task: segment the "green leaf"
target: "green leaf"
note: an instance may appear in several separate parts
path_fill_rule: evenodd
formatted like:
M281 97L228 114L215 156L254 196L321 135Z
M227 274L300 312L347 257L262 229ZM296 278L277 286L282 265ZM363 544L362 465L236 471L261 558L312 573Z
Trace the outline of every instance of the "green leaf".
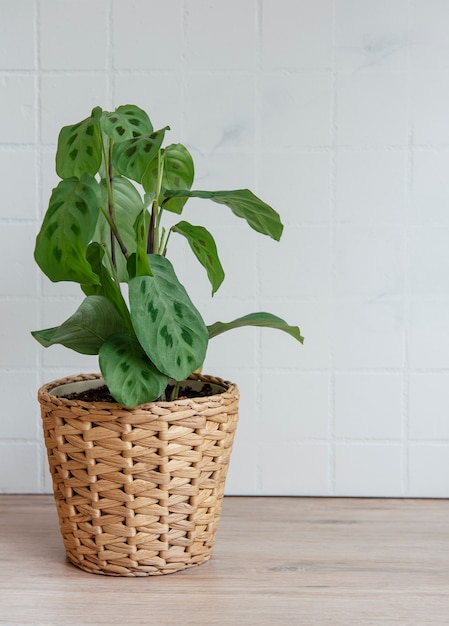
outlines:
M128 272L130 277L141 276L151 276L152 274L148 259L147 248L148 234L151 220L150 215L145 208L136 219L134 226L136 241L136 253L133 259L128 261ZM129 271L132 263L133 270Z
M112 161L114 166L119 173L139 183L141 183L145 173L156 155L161 146L166 131L169 127L138 137L117 143L113 145Z
M93 272L89 263L86 258L86 248L92 237L98 218L100 208L101 196L99 185L95 179L85 174L80 180L74 177L62 180L52 193L48 209L36 241L35 254L35 260L44 273L53 281L71 281L87 284L98 284L98 276Z
M60 344L79 353L93 355L98 353L102 345L109 335L126 331L123 320L112 303L103 296L92 295L85 298L74 314L58 327L32 332L32 334L45 348L55 344Z
M205 227L192 225L185 221L181 221L173 227L173 231L178 233L186 237L192 250L199 261L205 267L210 282L212 286L212 296L217 291L224 279L225 275L221 263L219 259L215 242L213 237Z
M147 356L134 335L122 333L110 336L101 347L99 357L100 368L106 383L113 397L124 406L133 407L155 400L162 394L167 385L168 377L157 370Z
M243 218L253 229L262 234L267 235L278 241L280 240L283 229L279 214L271 207L256 196L248 189L243 190L223 191L191 191L183 190L166 192L167 197L180 198L198 198L209 199L217 203L227 205L236 216Z
M146 112L134 105L123 105L116 108L114 112L103 112L101 123L102 128L106 135L114 141L118 142L127 140L144 135L153 133L153 126Z
M226 323L218 322L207 327L208 329L210 339L229 330L241 327L248 326L265 327L277 329L286 332L301 343L303 343L304 339L301 335L298 327L289 325L282 319L269 313L263 312L257 312L238 318L231 322Z
M190 190L194 177L194 165L193 160L188 150L182 144L171 144L164 149L163 153L162 192L159 197L160 204L163 204L164 209L181 215L183 207L187 201L187 198L166 198L165 190L176 190L185 189ZM142 184L147 192L157 192L158 162L156 157L148 168L142 180Z
M56 171L60 178L65 179L74 176L81 178L83 174L87 173L93 176L99 171L102 160L102 144L100 123L101 109L98 107L92 111L92 115L84 120L76 124L63 127L59 133L56 157Z
M140 194L131 182L125 178L118 176L113 178L112 184L112 188L114 203L114 219L129 255L136 251L136 245L134 223L143 210L143 203ZM111 255L111 248L110 227L102 212L100 214L95 231L93 235L93 240L103 245L105 245ZM126 282L128 279L126 264L126 260L121 251L119 245L115 242L115 248L117 268L117 272L120 281ZM102 181L101 186L102 200L102 204L104 211L108 212L108 199L106 182Z
M99 275L100 285L81 285L86 296L93 295L98 295L106 297L109 301L113 303L124 321L129 330L132 330L132 325L128 308L121 292L119 286L104 263L105 252L105 248L96 242L92 242L87 249L87 258L95 274Z
M185 289L179 282L171 264L166 258L159 255L148 255L153 276L142 276L131 279L129 285L129 296L132 322L138 339L147 355L160 371L179 381L184 379L196 369L202 366L206 352L208 340L207 329L199 313L191 301Z

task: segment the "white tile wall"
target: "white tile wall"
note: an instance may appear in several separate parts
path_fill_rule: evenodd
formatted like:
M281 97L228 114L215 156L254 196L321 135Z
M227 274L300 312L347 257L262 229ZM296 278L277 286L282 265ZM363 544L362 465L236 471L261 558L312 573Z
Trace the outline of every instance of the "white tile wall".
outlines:
M302 348L287 336L269 330L241 329L211 342L205 370L239 382L242 394L241 417L227 489L228 493L308 495L449 497L449 330L449 55L449 4L443 0L195 0L2 0L0 26L0 168L3 192L0 207L0 387L3 411L0 423L0 492L42 492L50 489L35 397L39 384L70 372L97 370L96 359L55 348L43 351L28 331L64 320L81 299L76 285L53 285L38 274L32 259L33 241L54 184L54 150L60 126L82 120L96 104L107 108L130 102L148 109L156 128L170 123L169 141L187 143L195 158L198 189L251 188L279 210L287 227L281 244L257 236L223 207L193 200L187 210L193 223L204 223L215 232L227 277L222 289L211 302L208 282L183 241L173 241L173 258L208 322L230 319L257 309L269 310L300 326L307 341Z
M339 496L345 496L394 497L401 493L403 489L401 477L403 464L402 459L403 451L400 444L391 444L365 442L361 443L337 443L335 454L335 480L334 493Z
M110 18L99 25L111 36L113 65L113 70L129 70L133 71L142 70L152 71L157 70L177 70L185 53L184 42L184 13L186 9L182 0L173 0L166 2L159 0L112 0L108 0L108 9Z
M40 3L40 26L39 33L41 66L43 70L105 70L107 63L107 47L108 31L104 28L98 28L98 24L105 24L108 18L108 4L106 0L69 0L62 2L58 0L46 0ZM63 43L61 39L61 29L64 33Z
M308 0L280 0L276 2L264 0L262 4L261 37L260 43L262 67L266 69L309 69L330 70L332 62L332 39L333 21L332 0L316 0L312 3Z
M337 124L336 133L338 143L344 146L356 147L393 145L400 147L407 143L408 120L407 111L409 100L407 80L408 76L406 72L372 70L342 71L337 73L336 96L336 118Z
M197 2L197 0L185 0L185 36L186 40L185 57L187 67L196 70L208 70L214 72L222 70L253 70L255 65L257 33L255 19L254 3L250 1L228 0L224 3L220 0L210 0L206 2ZM179 58L175 58L176 66Z
M0 100L2 108L2 114L0 118L0 135L6 144L23 144L34 143L36 126L35 121L36 113L34 109L35 92L35 81L33 76L26 74L12 74L2 72L0 79Z
M374 3L369 0L336 0L336 67L341 70L378 69L387 69L391 70L406 69L408 62L408 50L410 43L408 28L408 14L411 8L410 0L378 0Z
M304 147L328 147L331 142L331 105L332 77L329 72L307 71L296 72L278 71L272 71L260 73L259 82L260 132L259 143L263 150L274 150L278 151L296 149Z
M14 0L3 0L1 5L2 13L2 18L0 21L0 68L6 70L32 70L35 66L35 40L36 36L35 19L35 4L34 0L22 0L19 4Z

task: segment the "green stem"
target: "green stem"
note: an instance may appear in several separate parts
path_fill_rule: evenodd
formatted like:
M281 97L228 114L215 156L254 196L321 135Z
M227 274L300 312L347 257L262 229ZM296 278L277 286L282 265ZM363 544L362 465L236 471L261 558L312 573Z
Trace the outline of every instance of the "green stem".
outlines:
M122 253L127 261L129 257L129 254L125 245L122 239L115 223L112 219L108 211L106 211L102 206L101 209L102 213L107 221L122 252Z
M147 249L148 253L152 253L159 254L162 247L160 239L160 226L162 214L162 207L159 211L159 199L161 191L164 165L162 150L158 150L158 159L157 180L156 184L155 197L152 203L152 207Z
M108 208L109 214L113 223L115 224L115 212L113 194L113 187L112 182L113 178L112 169L112 140L109 140L108 159L107 165L106 180L107 189L108 197ZM111 251L112 263L114 268L117 269L116 254L116 248L115 246L116 238L112 229L110 235Z
M173 233L173 227L171 227L168 232L166 237L165 242L163 246L162 256L166 257L168 242L169 241L172 231Z
M176 381L171 396L171 401L173 401L177 399L178 398L180 389L181 381Z
M155 213L157 210L157 202L153 200L148 233L147 253L150 254L154 253L154 249L155 221Z
M117 242L126 260L129 258L129 254L125 245L121 237L115 222L115 213L112 182L113 178L112 153L113 142L109 139L108 146L108 152L107 154L102 136L102 149L108 201L108 207L107 212L102 206L101 208L102 212L108 223L111 230L111 252L113 265L116 269L115 241Z

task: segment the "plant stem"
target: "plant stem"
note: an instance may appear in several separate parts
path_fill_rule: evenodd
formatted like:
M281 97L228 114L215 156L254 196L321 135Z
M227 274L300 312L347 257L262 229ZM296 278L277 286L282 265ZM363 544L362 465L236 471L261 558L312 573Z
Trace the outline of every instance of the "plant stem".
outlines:
M122 239L115 223L111 218L109 212L105 210L101 206L101 210L111 229L117 242L118 243L123 255L127 261L129 257L129 254L125 245Z
M154 246L155 224L155 213L157 210L157 201L153 199L152 206L148 235L147 252L149 254L154 254Z
M147 251L150 255L152 253L159 254L162 247L159 236L159 231L162 213L162 207L159 212L159 197L161 192L164 163L162 150L158 150L158 158L157 179L156 184L155 197L152 203L152 207L148 237Z
M179 395L181 381L176 381L171 396L171 401L173 401L177 399Z
M113 187L112 182L113 178L112 159L112 140L109 140L108 159L106 177L107 181L108 199L108 206L109 214L113 223L115 223L115 213L113 197ZM113 231L111 230L110 234L111 252L112 264L115 270L117 269L116 255L115 240L116 239Z
M112 263L116 270L115 240L118 244L126 260L129 258L129 254L117 228L115 221L115 214L113 192L113 187L112 183L113 179L112 152L113 142L109 139L108 148L108 153L106 153L104 142L102 137L102 148L105 173L105 177L108 201L108 211L105 210L101 207L102 212L110 227L111 231L110 236Z
M168 232L166 237L164 245L163 244L162 256L166 257L168 243L170 236L173 231L173 227L171 227Z

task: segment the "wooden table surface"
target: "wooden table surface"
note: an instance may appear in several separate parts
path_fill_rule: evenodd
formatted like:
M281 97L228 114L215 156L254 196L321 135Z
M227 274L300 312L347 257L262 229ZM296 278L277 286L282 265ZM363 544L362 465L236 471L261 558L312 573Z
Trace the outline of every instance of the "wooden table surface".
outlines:
M170 575L141 578L112 578L85 573L66 562L52 496L2 496L0 500L0 624L73 624L134 624L194 626L308 625L312 624L353 625L403 624L412 626L449 625L449 500L418 500L226 497L213 559L202 566Z

